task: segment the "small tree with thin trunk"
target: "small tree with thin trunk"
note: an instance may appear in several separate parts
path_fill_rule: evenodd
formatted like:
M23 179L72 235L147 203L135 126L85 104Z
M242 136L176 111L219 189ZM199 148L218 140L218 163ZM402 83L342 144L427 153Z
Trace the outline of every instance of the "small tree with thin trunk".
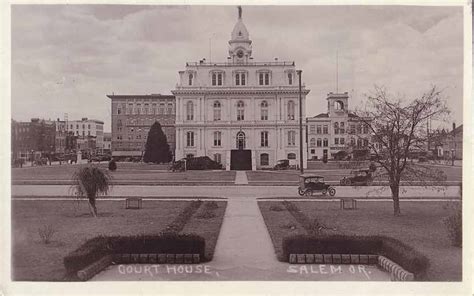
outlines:
M409 154L414 151L425 151L428 135L425 127L427 120L442 120L449 112L439 90L434 85L430 90L418 98L408 101L391 97L384 88L376 87L374 94L368 96L365 110L354 112L363 124L367 125L372 136L369 147L373 160L385 170L393 199L394 215L397 216L401 215L399 199L401 181L412 182L423 182L429 180L441 180L445 178L444 174L438 170L409 162Z
M97 217L96 198L101 194L107 194L111 186L111 178L108 172L97 167L93 166L88 166L81 168L73 174L73 188L77 197L86 197L88 200L90 210L93 217Z
M147 137L147 141L145 147L145 152L143 158L144 162L163 163L167 163L171 161L172 155L169 145L167 142L167 138L162 129L160 124L157 120L151 127Z

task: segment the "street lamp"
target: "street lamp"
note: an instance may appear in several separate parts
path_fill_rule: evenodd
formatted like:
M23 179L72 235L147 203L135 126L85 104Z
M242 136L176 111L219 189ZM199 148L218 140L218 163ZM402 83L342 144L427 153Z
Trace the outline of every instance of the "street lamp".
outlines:
M304 171L303 166L303 138L302 115L303 110L302 105L302 89L301 80L302 70L298 70L295 72L297 72L299 80L299 122L300 138L299 136L300 142L299 140L300 148L300 171L302 175Z

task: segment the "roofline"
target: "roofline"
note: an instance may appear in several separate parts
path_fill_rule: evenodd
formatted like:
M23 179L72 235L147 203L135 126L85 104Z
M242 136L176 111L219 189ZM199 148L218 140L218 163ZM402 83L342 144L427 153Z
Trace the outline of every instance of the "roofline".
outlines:
M114 95L106 95L107 97L111 99L118 98L175 98L175 95L167 95L155 94L129 95L131 94L123 95L118 95L112 94Z

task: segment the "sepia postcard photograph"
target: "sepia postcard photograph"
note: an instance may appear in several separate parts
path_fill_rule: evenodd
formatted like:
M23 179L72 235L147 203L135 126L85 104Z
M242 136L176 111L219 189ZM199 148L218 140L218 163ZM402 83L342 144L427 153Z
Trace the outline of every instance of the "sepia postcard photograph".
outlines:
M455 1L444 3L313 3L226 3L14 2L2 5L3 23L9 26L1 31L5 66L2 72L2 175L2 232L3 246L1 295L135 294L292 295L366 294L383 295L472 295L471 226L472 203L462 198L472 196L469 173L472 169L471 143L472 55L472 2Z

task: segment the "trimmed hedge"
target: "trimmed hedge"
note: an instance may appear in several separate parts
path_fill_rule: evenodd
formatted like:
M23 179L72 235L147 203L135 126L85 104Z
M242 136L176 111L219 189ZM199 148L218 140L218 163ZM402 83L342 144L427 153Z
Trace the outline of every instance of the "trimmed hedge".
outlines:
M200 254L201 258L204 258L205 244L205 239L197 235L191 234L163 233L159 235L115 236L106 237L102 236L96 237L87 241L77 249L66 256L63 260L66 269L69 274L75 273L79 270L84 268L108 254L134 253L143 254L153 253L193 254Z
M345 235L326 235L322 236L300 235L285 237L282 242L283 256L289 261L289 254L372 254L385 256L398 264L408 271L415 274L415 278L419 280L423 278L429 265L429 260L422 254L413 248L393 238L384 236L367 236Z

